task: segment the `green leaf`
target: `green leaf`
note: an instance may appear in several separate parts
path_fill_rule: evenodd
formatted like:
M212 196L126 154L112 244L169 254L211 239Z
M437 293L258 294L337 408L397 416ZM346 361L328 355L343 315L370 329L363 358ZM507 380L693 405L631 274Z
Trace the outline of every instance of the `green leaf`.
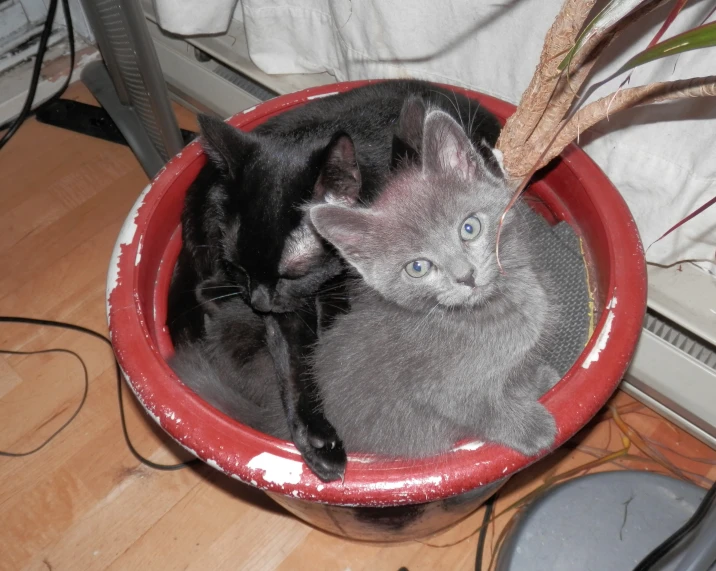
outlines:
M673 6L659 30L649 43L646 49L648 49L656 45L684 7L689 0L678 0L674 6ZM629 83L633 72L633 69L622 82L618 88L617 93L627 84Z
M668 28L673 22L678 15L684 7L689 0L678 0L671 10L666 19L660 28L657 33L652 39L647 47L647 49L652 47L657 44Z
M657 44L641 52L632 58L619 69L618 74L649 62L673 55L693 50L716 46L716 22L712 22L698 27L673 37Z
M574 45L559 65L558 70L562 71L567 67L573 58L582 46L597 33L610 28L644 2L646 0L611 0L589 23L578 37Z

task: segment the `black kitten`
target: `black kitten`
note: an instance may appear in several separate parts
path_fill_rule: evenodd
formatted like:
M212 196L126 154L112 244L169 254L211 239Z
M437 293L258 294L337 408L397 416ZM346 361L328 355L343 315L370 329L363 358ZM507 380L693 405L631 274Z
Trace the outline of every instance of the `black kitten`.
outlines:
M332 262L333 254L311 229L300 208L305 202L327 198L368 203L380 192L396 158L420 151L420 138L408 131L396 138L393 130L406 101L411 97L448 112L464 126L488 161L494 161L493 153L482 144L493 147L501 129L497 120L474 100L428 83L412 80L396 80L377 83L316 100L276 116L247 134L215 118L200 117L203 146L209 160L188 192L182 218L183 244L170 297L168 322L174 343L202 336L204 312L201 307L186 311L196 304L194 289L207 279L213 280L204 286L231 285L256 311L281 313L305 306L324 282L341 271L341 265ZM357 163L359 169L346 169L346 163ZM354 145L346 144L343 133L348 135ZM330 187L333 197L323 196ZM323 184L319 176L330 179Z
M302 206L322 201L369 204L378 195L390 173L400 162L414 159L420 152L421 135L403 131L395 135L395 125L401 113L424 112L425 106L442 108L459 120L489 164L497 168L492 150L500 130L497 120L471 99L430 84L409 79L377 83L333 96L315 100L268 120L248 134L215 119L201 116L202 143L209 160L187 194L182 220L183 244L170 290L167 322L175 347L198 340L204 335L205 303L210 300L220 303L238 296L271 323L267 345L275 363L279 386L291 436L310 468L326 481L342 476L346 454L332 426L325 420L318 391L305 370L304 357L315 341L319 325L329 323L333 311L342 311L337 297L316 309L316 295L322 290L340 291L340 278L345 266L335 253L312 229ZM236 329L249 325L236 322Z

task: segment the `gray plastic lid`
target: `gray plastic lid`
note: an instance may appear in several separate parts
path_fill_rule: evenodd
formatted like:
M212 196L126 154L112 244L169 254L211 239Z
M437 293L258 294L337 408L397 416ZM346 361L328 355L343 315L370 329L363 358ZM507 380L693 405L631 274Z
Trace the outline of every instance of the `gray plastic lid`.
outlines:
M536 500L519 515L515 526L506 539L498 557L496 571L630 571L650 552L686 522L697 508L706 491L698 486L662 475L639 471L617 471L600 473L577 478L555 487ZM664 562L658 571L676 571L684 555L679 545L672 557ZM689 547L686 540L683 547Z

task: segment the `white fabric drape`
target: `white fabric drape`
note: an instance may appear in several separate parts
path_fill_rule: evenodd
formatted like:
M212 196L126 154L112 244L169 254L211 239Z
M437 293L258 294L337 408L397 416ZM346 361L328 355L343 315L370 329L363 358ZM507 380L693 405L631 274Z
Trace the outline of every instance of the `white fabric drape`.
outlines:
M266 73L283 74L328 72L340 80L394 77L413 77L464 86L516 103L535 70L544 37L563 0L505 0L499 3L473 0L241 0L235 15L244 20L252 61ZM581 136L581 144L623 194L636 219L645 246L694 209L716 194L716 99L704 98L636 109L619 114ZM648 260L667 264L682 259L703 259L702 266L716 271L716 206L654 246L648 252ZM634 71L630 86L694 76L716 75L716 48L689 53L650 64ZM604 78L651 39L668 11L668 5L625 33L608 51L595 79ZM669 30L669 36L701 22L711 7L708 1L692 1ZM202 10L219 3L229 12L234 10L233 2L201 0ZM590 99L604 95L618 85L619 79L596 91Z

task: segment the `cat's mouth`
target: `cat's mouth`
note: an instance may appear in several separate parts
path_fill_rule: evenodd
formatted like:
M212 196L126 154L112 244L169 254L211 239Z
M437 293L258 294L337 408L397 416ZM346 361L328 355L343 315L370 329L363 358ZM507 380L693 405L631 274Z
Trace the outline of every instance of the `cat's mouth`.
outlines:
M253 308L258 313L262 313L266 314L271 313L289 313L301 309L303 305L299 304L284 305L282 304L275 304L268 309L261 309Z
M448 308L474 308L485 304L493 296L496 286L492 283L476 284L475 287L461 287L438 297L437 301L441 305Z
M286 300L282 300L278 299L269 301L265 300L258 300L252 299L249 303L253 311L259 314L280 313L288 313L301 309L305 304L300 301Z

